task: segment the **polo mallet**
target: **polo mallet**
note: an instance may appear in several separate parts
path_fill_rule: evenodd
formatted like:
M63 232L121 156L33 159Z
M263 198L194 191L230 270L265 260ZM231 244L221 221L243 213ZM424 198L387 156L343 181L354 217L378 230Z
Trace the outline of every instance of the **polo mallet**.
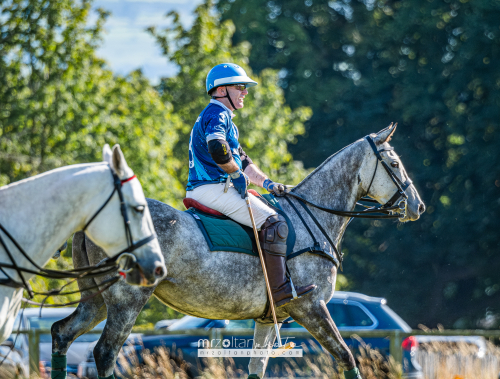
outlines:
M282 345L276 315L275 307L272 295L272 293L269 281L262 251L260 246L258 233L253 214L248 194L247 192L245 199L249 212L250 218L251 220L257 247L265 280L267 290L269 298L269 303L271 308L275 329L278 340L278 348L276 354L272 354L274 358L283 354L288 350L295 348L295 343L289 341L286 345Z

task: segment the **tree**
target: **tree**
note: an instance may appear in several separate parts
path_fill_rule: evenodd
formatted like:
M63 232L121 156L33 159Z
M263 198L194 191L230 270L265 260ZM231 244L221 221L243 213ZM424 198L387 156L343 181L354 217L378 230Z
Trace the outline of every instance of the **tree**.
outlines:
M0 115L1 136L0 145L0 168L2 185L60 166L75 163L101 160L101 153L104 143L120 143L130 165L140 178L148 195L173 202L178 201L182 187L169 172L170 166L163 163L168 159L175 167L175 159L169 155L175 142L178 118L171 113L171 108L163 103L155 90L138 70L126 77L115 76L94 53L100 41L103 26L107 13L101 10L97 22L91 28L87 24L91 1L60 0L47 2L13 0L3 5L1 27L5 31L0 38L0 101L2 108Z
M403 157L403 161L427 205L427 211L419 222L397 226L377 221L355 223L348 231L345 244L348 251L346 273L354 288L370 294L387 296L390 304L413 325L424 323L432 326L439 322L449 327L496 326L484 322L486 316L499 319L500 282L497 274L499 237L494 220L500 205L497 201L500 181L495 159L498 143L500 88L500 67L494 64L500 55L499 3L485 0L373 1L331 1L321 0L263 1L222 0L217 4L224 20L233 19L238 27L233 39L235 43L248 40L253 46L248 64L258 73L264 66L280 70L281 84L290 107L310 106L314 113L307 125L307 138L291 148L294 158L304 160L306 167L317 165L328 155L363 135L380 129L391 121L401 121L393 144Z
M172 13L173 27L160 31L150 29L167 57L180 66L180 73L174 77L163 79L157 92L138 70L124 77L114 75L95 54L107 13L101 9L95 26L87 26L91 1L57 0L48 2L11 0L2 9L0 44L4 47L0 51L0 100L1 152L0 159L1 185L60 166L75 163L101 160L101 150L104 143L120 143L128 162L139 178L147 195L180 208L187 180L187 150L189 134L196 116L207 103L204 86L206 74L211 67L223 61L235 61L246 67L250 46L247 42L233 47L231 40L234 27L231 22L220 23L210 2L196 9L197 20L190 30L182 28L178 15ZM260 84L247 99L245 109L238 114L243 146L252 159L275 180L295 183L307 173L291 156L287 148L304 130L303 122L309 118L311 111L304 107L293 111L284 104L283 91L276 83L276 71L264 70L256 79ZM158 303L153 301L146 306L140 322L154 322L159 316ZM40 291L62 286L60 281L50 281L36 278L33 286ZM60 260L48 263L51 268L67 268L71 266L70 247ZM69 298L49 301L59 302L78 299L77 295ZM163 317L173 316L165 310Z
M235 26L229 21L222 23L218 20L218 16L213 14L213 5L210 0L195 9L196 19L191 29L187 30L181 25L178 14L171 12L172 26L160 31L150 27L151 34L155 36L166 57L178 65L180 70L176 76L162 79L158 89L164 101L172 106L174 113L181 118L184 125L180 130L179 138L174 148L175 156L187 163L178 171L178 176L183 182L187 182L188 143L190 133L196 117L208 103L209 98L206 94L205 85L206 76L212 67L223 62L234 62L244 67L252 78L253 74L247 64L250 46L247 42L233 46L232 41ZM284 104L283 91L276 83L277 75L275 71L263 70L255 79L260 85L250 88L250 93L245 100L245 108L236 113L235 121L241 132L240 141L244 149L256 164L275 180L292 184L298 182L306 173L298 162L294 161L288 150L288 144L296 142L296 136L304 132L303 122L310 118L310 110L304 106L293 111Z
M28 0L10 0L2 3L2 17L0 21L0 139L0 184L4 185L63 165L102 160L101 153L104 144L120 143L129 164L134 169L147 195L179 206L184 187L175 176L176 159L171 153L177 137L176 129L180 126L179 119L168 104L164 104L157 92L138 70L125 77L116 76L106 67L106 63L95 56L95 50L99 43L106 12L100 10L96 25L87 26L91 1L61 0L48 1ZM61 286L61 282L36 278L33 285L39 290ZM52 268L68 268L71 264L71 249L63 258L48 265ZM77 299L76 295L61 301Z

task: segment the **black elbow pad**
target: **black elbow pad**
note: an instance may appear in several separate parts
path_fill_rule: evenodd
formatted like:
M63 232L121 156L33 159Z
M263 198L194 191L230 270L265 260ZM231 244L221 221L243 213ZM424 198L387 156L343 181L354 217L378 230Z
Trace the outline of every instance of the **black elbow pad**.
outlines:
M250 164L253 164L253 162L243 150L240 145L238 151L241 159L243 172Z
M218 139L213 139L208 142L208 151L211 155L212 159L218 164L225 164L231 161L232 157L231 151L229 145L226 140Z

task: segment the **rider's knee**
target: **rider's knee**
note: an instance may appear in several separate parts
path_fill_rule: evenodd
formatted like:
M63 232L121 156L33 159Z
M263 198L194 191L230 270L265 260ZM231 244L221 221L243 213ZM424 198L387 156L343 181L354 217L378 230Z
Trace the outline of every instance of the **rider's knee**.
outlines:
M276 214L269 217L267 219L264 223L261 228L261 243L263 244L263 248L267 250L270 254L285 255L286 253L286 241L288 236L289 230L287 223L284 217L280 215Z

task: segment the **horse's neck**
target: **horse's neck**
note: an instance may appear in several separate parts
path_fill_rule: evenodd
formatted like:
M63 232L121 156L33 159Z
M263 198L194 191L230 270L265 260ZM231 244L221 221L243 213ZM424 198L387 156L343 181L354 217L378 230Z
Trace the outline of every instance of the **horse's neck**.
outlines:
M300 183L293 191L293 192L310 201L321 206L337 210L352 210L360 196L361 190L359 183L359 173L362 166L366 152L366 147L359 141L338 152L329 158ZM343 231L347 224L348 219L344 217L340 217L317 209L311 206L308 206L311 211L323 227L328 233L333 242L338 243ZM302 207L298 205L297 209L301 212L308 223L309 218ZM315 237L320 241L325 241L324 237L316 232ZM293 215L295 212L288 206L286 212ZM300 227L304 227L299 220L296 225Z
M104 164L86 164L66 167L48 172L10 185L0 189L0 223L36 263L43 266L72 233L81 229L94 212L98 210L112 191L112 181L108 166ZM34 269L2 231L0 235L5 242L19 267ZM11 263L4 249L0 245L0 262ZM9 269L9 275L14 273Z

